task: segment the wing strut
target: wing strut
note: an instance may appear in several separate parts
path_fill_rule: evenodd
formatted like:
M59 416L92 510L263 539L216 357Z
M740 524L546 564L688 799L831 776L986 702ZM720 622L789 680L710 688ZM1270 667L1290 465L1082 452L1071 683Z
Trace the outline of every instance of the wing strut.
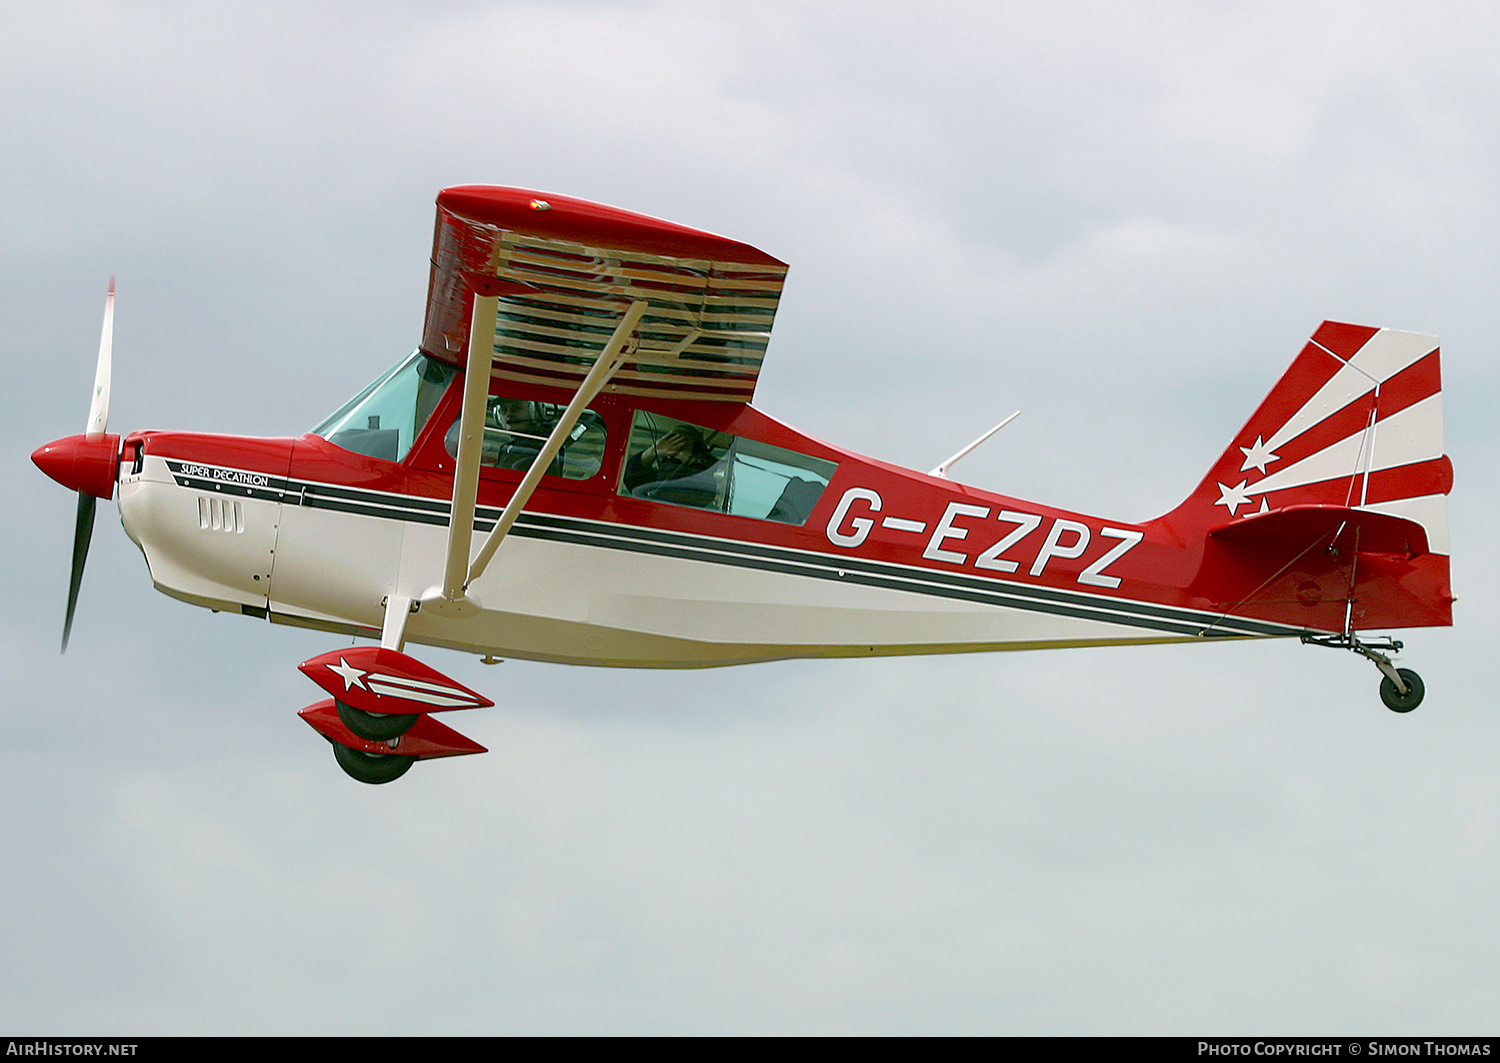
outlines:
M421 597L422 606L446 616L472 616L480 607L467 593L468 586L482 574L586 408L630 355L629 341L649 304L642 299L632 302L531 465L471 564L469 558L473 531L484 426L484 405L489 389L498 298L476 295L472 318L446 562L442 587L432 587Z
M469 570L465 588L484 572L499 545L516 521L520 513L589 403L595 398L631 353L627 343L648 306L645 300L636 300L623 314L618 325L532 464L485 541Z
M453 493L443 583L421 595L423 603L449 615L468 615L477 610L477 604L465 601L465 576L472 539L485 420L485 402L489 391L499 297L475 293L473 305L460 419L460 434L455 464Z

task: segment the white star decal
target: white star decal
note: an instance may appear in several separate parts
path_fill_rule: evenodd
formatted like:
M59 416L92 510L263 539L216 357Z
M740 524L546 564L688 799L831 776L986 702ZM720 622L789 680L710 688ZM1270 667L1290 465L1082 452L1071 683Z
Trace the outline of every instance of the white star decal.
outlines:
M346 691L357 685L362 689L367 689L360 679L367 673L347 664L346 660L341 655L338 666L328 665L329 670L337 674L343 679Z
M1232 517L1236 513L1238 506L1242 504L1249 504L1251 500L1246 489L1248 481L1241 481L1237 486L1231 487L1221 483L1217 484L1221 492L1221 498L1214 504L1227 506Z
M1263 474L1270 463L1279 460L1279 456L1271 452L1270 447L1263 441L1261 436L1257 435L1255 442L1249 447L1239 447L1245 456L1245 460L1240 471L1244 471L1253 467Z

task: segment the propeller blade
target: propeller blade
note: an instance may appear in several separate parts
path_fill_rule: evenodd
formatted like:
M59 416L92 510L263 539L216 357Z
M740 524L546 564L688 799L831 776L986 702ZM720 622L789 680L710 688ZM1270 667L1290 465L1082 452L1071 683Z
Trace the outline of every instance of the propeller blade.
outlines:
M104 439L107 425L110 390L115 289L115 278L111 276L108 289L94 384L85 436L86 443L97 444ZM96 506L96 495L86 490L79 490L69 588L61 646L62 653L67 649L91 538ZM44 471L57 478L54 472L43 465ZM76 446L69 453L76 453Z
M97 499L91 494L79 491L69 590L61 648L61 652L65 652L67 648L91 537Z
M87 438L91 440L98 439L104 434L107 425L110 389L113 323L115 291L115 279L111 275L106 301L106 306L96 369L96 375L86 431Z

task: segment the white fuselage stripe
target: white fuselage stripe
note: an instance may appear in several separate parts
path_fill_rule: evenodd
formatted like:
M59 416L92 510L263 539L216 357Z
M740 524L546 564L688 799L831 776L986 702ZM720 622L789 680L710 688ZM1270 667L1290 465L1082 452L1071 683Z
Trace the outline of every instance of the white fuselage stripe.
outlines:
M524 513L512 533L521 536L646 553L831 580L1152 629L1183 636L1288 636L1302 633L1306 628L1204 611L863 558L534 512ZM257 474L256 485L241 484L232 477L240 470L214 468L168 458L168 467L179 486L203 489L210 484L221 493L244 493L293 506L305 506L378 518L447 526L449 501ZM499 507L480 507L476 513L476 530L487 531L499 517ZM196 475L201 469L215 475Z

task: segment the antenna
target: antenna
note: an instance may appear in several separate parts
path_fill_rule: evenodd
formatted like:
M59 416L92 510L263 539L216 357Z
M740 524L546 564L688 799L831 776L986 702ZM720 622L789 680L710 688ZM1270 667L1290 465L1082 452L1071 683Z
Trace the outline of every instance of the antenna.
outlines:
M927 474L940 478L947 479L947 473L951 467L991 437L1017 417L1022 411L1017 410L988 431L983 434L932 470Z

